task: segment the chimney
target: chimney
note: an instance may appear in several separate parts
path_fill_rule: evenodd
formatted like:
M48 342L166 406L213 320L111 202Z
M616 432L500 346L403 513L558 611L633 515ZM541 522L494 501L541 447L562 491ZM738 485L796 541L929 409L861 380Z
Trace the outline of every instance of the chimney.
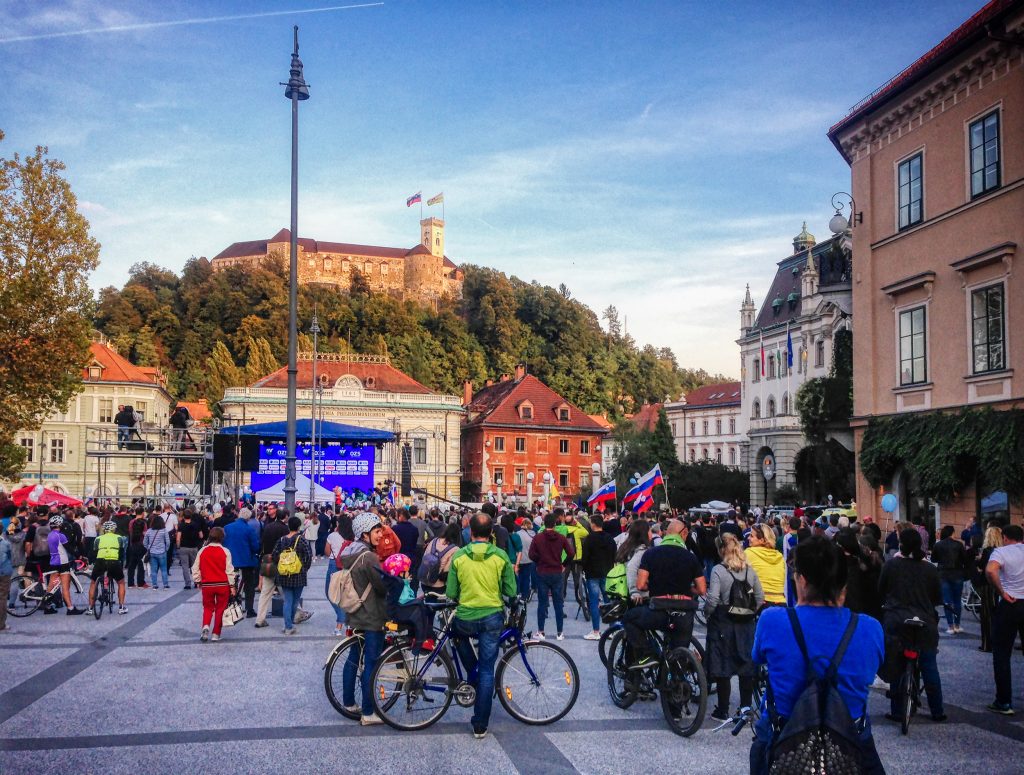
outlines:
M494 380L492 379L487 379L485 383L485 387L490 387L494 385Z
M518 363L515 368L515 380L518 381L522 380L526 374L526 368L524 363Z
M463 406L468 407L472 401L473 393L472 383L469 379L464 381Z
M500 376L500 382L504 383L510 381L511 377L508 373L505 373Z

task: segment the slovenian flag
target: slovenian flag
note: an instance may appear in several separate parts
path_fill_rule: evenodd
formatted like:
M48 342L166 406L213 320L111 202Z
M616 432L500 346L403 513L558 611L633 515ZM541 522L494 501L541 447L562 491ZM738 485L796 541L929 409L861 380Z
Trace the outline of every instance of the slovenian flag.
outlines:
M407 198L407 207L410 207L414 204L422 202L421 191Z
M397 483L392 482L389 488L387 495L388 500L393 507L395 504L397 492Z
M623 502L627 504L637 499L642 495L651 495L655 487L664 483L663 477L660 468L660 464L656 464L652 470L643 475L634 487L630 489L624 497Z
M641 494L636 500L632 508L635 513L644 513L653 507L653 494Z
M610 500L614 500L616 496L616 484L614 479L613 479L596 490L587 500L588 505L596 503L603 503Z

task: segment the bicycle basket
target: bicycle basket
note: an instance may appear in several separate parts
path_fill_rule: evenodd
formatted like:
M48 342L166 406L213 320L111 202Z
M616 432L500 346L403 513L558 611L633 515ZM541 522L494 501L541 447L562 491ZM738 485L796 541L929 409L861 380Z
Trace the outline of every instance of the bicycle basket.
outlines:
M608 603L601 604L599 607L601 621L606 624L611 624L617 622L624 614L628 607L627 600L619 598Z

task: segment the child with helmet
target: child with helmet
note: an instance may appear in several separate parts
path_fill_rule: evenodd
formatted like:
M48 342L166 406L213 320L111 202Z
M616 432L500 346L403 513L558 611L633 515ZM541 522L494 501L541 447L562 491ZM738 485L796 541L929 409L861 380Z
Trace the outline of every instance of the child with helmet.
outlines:
M384 582L388 589L387 600L387 614L389 619L399 624L408 625L412 635L416 653L434 650L430 614L422 599L415 596L410 581L411 559L405 554L397 553L386 558L382 564Z

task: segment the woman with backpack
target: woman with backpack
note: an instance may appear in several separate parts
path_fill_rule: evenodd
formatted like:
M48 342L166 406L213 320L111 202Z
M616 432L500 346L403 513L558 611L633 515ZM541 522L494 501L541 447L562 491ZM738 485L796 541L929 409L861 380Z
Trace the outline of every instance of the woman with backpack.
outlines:
M732 676L739 676L739 707L749 707L752 701L754 677L754 669L751 657L757 613L764 601L764 593L757 575L749 565L740 543L732 533L724 533L721 538L721 562L713 568L705 606L707 629L705 667L708 678L716 681L718 700L711 717L721 721L731 718L729 710Z
M287 524L289 533L279 539L272 554L272 558L276 568L275 582L283 597L284 635L294 635L296 631L295 622L295 615L302 592L307 583L307 572L312 562L312 551L309 544L299 532L303 522L298 516L291 516Z
M794 560L797 607L771 607L764 610L756 626L752 654L755 664L767 665L768 685L762 714L755 724L755 739L750 752L750 775L766 775L774 761L784 772L791 759L812 758L821 754L817 741L822 725L816 690L828 692L846 710L848 719L829 719L825 727L842 726L837 731L852 736L853 746L842 746L839 754L849 770L870 775L885 775L872 735L866 704L870 687L885 655L881 625L871 617L859 615L842 606L847 569L834 542L812 535L797 545ZM834 676L830 682L825 675L834 664ZM808 681L808 671L819 680Z
M419 570L419 582L424 593L433 593L444 596L448 575L455 552L459 549L460 529L457 523L451 523L446 526L443 534L427 543L425 547Z

